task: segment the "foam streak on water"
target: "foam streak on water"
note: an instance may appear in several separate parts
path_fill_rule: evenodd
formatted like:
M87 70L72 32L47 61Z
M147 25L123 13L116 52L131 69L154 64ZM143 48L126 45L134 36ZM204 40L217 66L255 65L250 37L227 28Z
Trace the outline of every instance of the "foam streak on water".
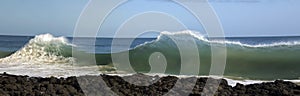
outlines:
M258 48L271 47L288 46L295 46L300 45L300 41L295 41L281 42L277 42L266 44L267 43L259 44L248 44L242 43L238 41L220 40L209 40L209 38L215 38L213 37L207 37L203 35L198 32L193 31L189 30L185 30L185 31L174 32L170 32L166 31L162 32L161 33L157 38L155 41L151 41L154 43L156 42L156 43L160 41L161 42L166 40L168 36L169 37L177 37L177 39L179 38L183 40L191 40L191 38L192 38L197 41L200 42L212 43L219 44L225 44L229 46L231 45L243 47ZM147 42L138 46L137 47L145 45L151 42Z

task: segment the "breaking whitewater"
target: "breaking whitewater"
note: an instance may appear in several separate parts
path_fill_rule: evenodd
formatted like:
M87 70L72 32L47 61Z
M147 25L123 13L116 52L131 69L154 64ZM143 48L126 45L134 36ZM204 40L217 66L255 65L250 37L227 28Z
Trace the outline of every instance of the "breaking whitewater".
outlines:
M0 44L3 48L0 52L2 57L0 60L0 72L6 72L10 74L21 75L26 75L34 77L64 77L90 75L109 74L113 75L126 76L135 73L130 73L125 70L119 70L114 67L111 60L111 54L119 55L125 52L129 52L133 68L142 73L153 76L155 75L164 76L170 75L182 78L191 77L196 75L182 75L178 74L178 69L180 69L180 62L178 58L180 59L180 55L176 45L171 38L176 38L185 42L191 40L195 41L199 50L201 66L200 70L203 70L195 77L205 77L224 78L228 81L229 85L235 86L236 83L249 84L273 81L279 79L299 83L300 69L300 60L298 59L300 52L300 47L299 38L262 38L231 38L221 41L218 39L209 39L198 33L187 30L188 31L174 32L162 32L157 38L151 39L147 38L134 40L138 42L137 44L133 42L132 47L127 50L116 52L111 52L111 44L102 44L101 42L111 42L113 38L109 39L97 38L100 43L98 45L96 40L94 52L83 47L89 47L93 45L84 45L85 37L80 44L71 43L72 39L63 37L55 37L50 34L46 34L38 35L29 39L26 44L22 47L15 51L8 50L18 47L8 45L10 44L14 44L18 45L18 41L13 41L19 38L20 42L26 40L19 37L12 36L8 38L4 36L0 37L0 39L4 39L7 41L1 41ZM218 44L226 44L227 48L227 64L224 76L220 77L209 76L208 72L210 68L211 47L211 43ZM164 54L169 68L163 73L148 73L150 68L148 59L152 52L160 52ZM82 64L82 62L78 63L81 59L73 57L74 52L82 54L95 55L95 64ZM250 39L257 39L257 42L253 40ZM122 47L122 45L117 46Z

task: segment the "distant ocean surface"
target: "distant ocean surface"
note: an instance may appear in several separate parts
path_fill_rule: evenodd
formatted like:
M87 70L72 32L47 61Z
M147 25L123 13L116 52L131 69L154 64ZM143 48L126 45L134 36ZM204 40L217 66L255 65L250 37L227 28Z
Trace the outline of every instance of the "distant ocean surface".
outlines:
M227 57L224 77L232 79L241 80L247 82L247 80L259 80L259 81L280 79L289 80L299 80L300 74L300 37L295 36L291 37L228 37L223 40L219 38L208 38L195 32L189 31L183 31L181 32L162 32L157 38L87 38L55 37L50 34L43 34L35 36L0 36L0 72L6 72L15 74L35 76L71 76L75 74L78 75L89 75L103 73L118 73L112 63L121 64L123 62L113 62L111 55L124 55L127 51L129 54L129 59L132 67L135 71L147 73L151 70L148 60L152 53L159 52L163 54L166 59L167 65L164 73L156 73L159 74L169 74L178 75L181 67L180 56L180 52L177 45L171 38L175 38L179 41L183 41L189 48L189 41L194 40L199 51L200 59L200 65L199 76L208 76L211 63L211 45L225 44L227 49ZM84 57L87 56L95 56L95 58L82 58L74 57L72 53L72 47L74 52ZM126 70L122 70L122 74L126 74ZM130 45L125 42L129 42L132 41ZM90 64L94 62L98 65ZM113 41L117 43L112 44ZM113 48L117 50L111 50Z

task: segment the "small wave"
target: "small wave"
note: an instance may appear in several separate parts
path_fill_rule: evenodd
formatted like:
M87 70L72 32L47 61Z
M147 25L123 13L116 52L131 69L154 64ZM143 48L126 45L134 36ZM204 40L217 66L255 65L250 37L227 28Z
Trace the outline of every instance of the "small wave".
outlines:
M0 59L0 63L11 64L49 64L64 63L69 64L73 62L74 60L75 59L71 57L71 52L70 48L75 45L73 45L67 42L69 41L64 37L55 37L50 34L41 34L43 35L38 35L36 36L32 39L22 48L11 55L7 57Z
M228 45L237 45L242 47L257 48L263 48L278 47L282 47L293 46L300 45L300 42L299 41L295 41L281 42L277 42L269 44L258 44L254 45L246 44L240 42L234 41L210 41L213 43L220 43Z

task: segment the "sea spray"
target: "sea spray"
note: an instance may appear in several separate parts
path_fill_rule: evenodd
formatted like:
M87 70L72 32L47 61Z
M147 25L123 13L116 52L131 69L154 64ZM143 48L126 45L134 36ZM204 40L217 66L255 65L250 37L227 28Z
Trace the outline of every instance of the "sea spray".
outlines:
M89 60L84 58L78 58L72 57L72 47L76 49L81 50L82 54L95 55L96 64L100 66L111 64L121 64L124 62L113 62L111 58L111 54L118 55L124 55L125 52L129 52L129 58L131 65L135 71L145 73L149 72L151 68L149 65L149 59L152 53L159 52L163 54L167 63L166 70L163 74L179 74L181 66L181 59L179 50L176 44L170 37L175 38L179 41L185 42L186 47L189 47L188 40L194 40L197 45L200 57L200 69L199 76L208 75L211 66L211 46L218 47L218 44L225 44L227 48L227 61L224 76L241 77L244 79L265 80L284 79L299 79L300 75L300 61L299 57L300 51L300 37L284 37L252 38L241 37L237 39L227 38L224 41L217 38L210 38L195 32L187 30L188 31L172 32L162 32L156 39L136 39L144 42L140 43L133 43L134 46L123 52L110 53L109 49L113 46L110 43L111 39L124 40L128 40L125 38L81 38L84 39L74 46L67 41L65 37L54 37L50 34L38 35L29 41L25 46L8 57L0 59L1 66L0 67L0 71L13 71L16 73L22 73L35 74L35 76L43 74L44 73L34 73L37 69L38 72L45 71L47 72L44 74L59 75L68 74L64 72L73 68L59 65L66 65L73 63L81 62L81 60ZM78 66L74 71L80 71L79 74L86 74L97 73L94 69L89 73L90 64L82 62L82 66ZM96 39L95 45L88 45L83 41L91 39ZM89 52L85 52L85 46L87 50L93 47L96 49L94 53ZM56 73L48 68L58 69L61 73ZM43 64L44 65L37 68L31 66L36 65L39 64ZM98 71L108 71L106 70L99 70L99 67L93 67ZM18 64L29 65L21 68ZM7 66L5 65L17 64L13 67ZM21 70L25 68L33 68L31 69L26 69L26 72ZM123 45L119 45L116 47L123 47ZM273 42L263 41L265 40L269 40ZM256 43L246 43L251 41ZM189 61L193 64L193 59ZM116 70L121 71L126 72L126 70ZM276 38L279 40L272 40ZM42 70L43 68L49 70ZM33 72L29 70L36 70Z
M41 35L34 36L36 37L32 39L25 45L25 46L11 55L7 57L0 59L0 63L4 63L9 64L13 63L16 64L57 64L61 63L70 64L74 61L74 58L71 57L71 52L72 44L68 43L68 41L66 38L62 37L54 37L50 34L45 34Z
M225 71L225 76L231 76L244 77L250 79L264 79L271 80L275 78L288 79L298 79L300 75L300 61L299 57L300 51L300 44L298 40L292 41L278 41L270 43L261 42L257 42L257 44L248 44L237 41L224 40L222 41L217 38L209 38L197 33L190 31L182 31L180 32L163 32L159 35L157 39L137 46L130 50L129 51L129 59L132 67L135 71L148 73L147 72L151 70L148 60L152 53L159 52L163 54L166 58L167 64L167 68L165 73L170 74L179 74L182 65L179 50L175 42L170 38L176 38L179 43L182 42L186 43L184 47L189 47L187 40L195 40L196 43L199 50L200 60L201 62L199 75L208 75L211 64L211 46L218 47L218 45L225 44L227 48L227 59ZM115 54L124 55L125 53L121 52L119 53L113 53ZM122 62L112 62L118 64L122 64ZM189 61L193 64L193 59Z

